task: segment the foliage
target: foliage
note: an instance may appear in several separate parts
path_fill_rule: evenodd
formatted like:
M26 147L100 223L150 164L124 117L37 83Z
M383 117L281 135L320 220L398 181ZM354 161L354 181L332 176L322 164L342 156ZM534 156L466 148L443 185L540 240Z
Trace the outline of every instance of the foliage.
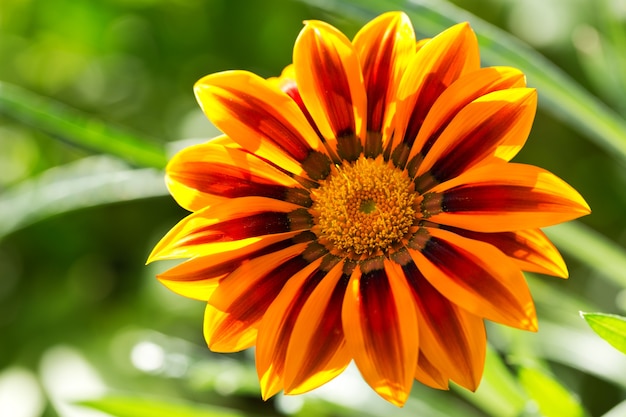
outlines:
M626 318L621 316L609 314L597 313L587 313L581 312L581 315L595 332L601 337L614 347L626 355Z

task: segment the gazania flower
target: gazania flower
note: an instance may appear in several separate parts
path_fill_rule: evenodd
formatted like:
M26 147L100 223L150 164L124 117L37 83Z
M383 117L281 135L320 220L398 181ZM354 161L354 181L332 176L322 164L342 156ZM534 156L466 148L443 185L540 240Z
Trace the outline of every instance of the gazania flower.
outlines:
M538 329L534 307L522 270L567 277L566 267L560 255L539 228L589 214L588 206L576 191L555 175L534 166L509 162L524 145L536 111L536 90L525 87L525 76L509 67L480 68L477 39L467 23L456 25L429 40L417 41L410 22L404 13L386 13L366 24L351 41L334 27L319 21L307 21L296 42L292 63L279 78L267 80L245 71L229 71L206 76L195 85L195 94L206 115L226 135L179 152L167 166L167 184L178 204L193 212L174 227L156 246L148 261L181 258L189 259L158 276L161 282L179 294L207 302L203 333L211 350L230 353L256 346L256 365L264 399L282 390L288 394L300 394L328 382L354 361L367 383L382 397L399 406L407 400L414 378L431 387L446 389L450 380L473 391L478 387L484 365L486 338L483 319L530 331Z

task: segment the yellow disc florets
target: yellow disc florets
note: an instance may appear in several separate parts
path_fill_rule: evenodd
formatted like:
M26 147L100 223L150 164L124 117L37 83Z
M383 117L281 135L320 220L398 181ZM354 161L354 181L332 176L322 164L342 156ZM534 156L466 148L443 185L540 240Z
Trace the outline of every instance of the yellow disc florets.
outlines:
M361 157L356 162L335 167L328 178L320 183L320 187L312 192L313 202L312 211L316 220L316 231L321 241L331 247L333 251L347 254L356 257L384 252L392 245L406 236L415 220L415 194L412 182L405 173L379 158L375 160Z

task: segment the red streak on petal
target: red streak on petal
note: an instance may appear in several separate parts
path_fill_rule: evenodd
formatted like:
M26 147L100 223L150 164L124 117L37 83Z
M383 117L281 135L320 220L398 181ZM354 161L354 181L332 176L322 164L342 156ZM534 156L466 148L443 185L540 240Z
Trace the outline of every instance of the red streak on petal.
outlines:
M509 129L512 120L516 120L524 108L519 107L513 111L507 113L506 119L502 117L502 111L484 120L473 130L467 133L467 135L458 141L456 145L440 158L429 171L432 176L440 182L456 177L477 161L483 158L494 148L498 141Z
M509 290L492 277L490 273L471 260L471 254L469 254L462 249L454 246L443 240L432 236L427 242L422 252L424 256L440 269L449 279L454 281L461 286L468 288L473 292L480 294L483 298L498 303L503 310L507 310L507 307L513 308L517 310L519 303L509 291Z
M287 191L287 187L269 183L263 178L255 176L248 171L241 167L234 167L230 165L202 162L196 162L190 161L185 163L184 170L181 169L168 173L171 178L189 187L199 191L228 198L233 198L245 196L260 196L277 199L284 200Z
M194 230L193 232L179 242L179 246L186 246L239 240L257 236L287 232L293 230L290 221L288 213L268 212L262 212L246 217L228 220Z
M340 66L341 60L339 53L335 50L327 49L320 44L320 40L316 38L318 59L314 60L312 72L316 77L316 82L319 93L321 94L330 123L337 138L353 135L355 134L355 124L350 86L343 68Z
M220 96L215 96L224 107L229 109L233 116L239 119L249 127L257 131L259 135L269 140L282 149L290 156L299 161L305 160L311 150L306 141L297 134L296 130L288 121L283 118L278 109L274 109L268 106L261 100L253 96L237 91L228 91L232 96L236 96L238 100L234 100Z
M571 207L571 201L565 198L544 193L533 193L533 188L529 187L513 185L468 185L455 187L443 193L442 207L444 212L516 212L545 211L551 206L557 209L561 207Z
M423 86L419 94L418 100L413 110L404 136L403 141L410 148L415 140L420 129L429 111L436 100L447 87L448 85L443 83L439 74L431 73L424 78Z
M256 321L263 315L269 306L274 300L287 281L295 274L306 266L308 262L299 256L289 260L272 270L263 277L257 281L256 285L250 286L239 295L238 302L231 303L226 310L234 319L241 321ZM220 309L220 289L219 287L208 302L216 307Z
M385 110L388 85L390 80L392 67L390 63L392 57L394 40L392 36L386 36L384 39L384 44L377 49L378 54L372 54L368 55L363 65L365 70L364 77L368 101L368 130L378 132L382 131Z
M284 83L281 87L282 91L291 97L297 104L306 117L306 118L309 123L314 129L318 136L318 137L323 138L323 136L319 130L311 115L303 101L297 86L295 80L290 80Z

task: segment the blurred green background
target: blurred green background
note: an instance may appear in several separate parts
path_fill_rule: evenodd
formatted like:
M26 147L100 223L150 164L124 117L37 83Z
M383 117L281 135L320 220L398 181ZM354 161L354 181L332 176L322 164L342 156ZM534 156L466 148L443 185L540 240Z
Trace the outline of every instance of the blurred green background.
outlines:
M2 0L0 7L0 283L0 417L179 416L233 416L258 415L337 416L592 416L618 417L626 415L626 357L595 336L579 316L579 310L626 314L626 186L625 157L610 147L626 146L623 118L626 114L626 0L456 0L456 4L474 15L438 2L371 1L207 0ZM443 393L416 385L404 410L388 405L369 390L352 368L336 383L300 397L277 396L265 403L260 398L252 351L224 356L207 351L201 334L204 304L168 293L153 277L169 264L143 265L152 247L185 213L167 194L158 166L163 154L218 134L197 106L191 89L195 81L206 74L227 69L247 69L266 77L277 75L291 60L292 46L305 18L330 21L351 38L363 23L382 11L402 9L435 23L422 9L426 3L455 21L469 19L477 31L499 40L501 28L544 56L594 97L590 102L616 121L614 146L604 143L567 110L578 103L552 101L539 89L541 104L530 139L516 161L539 165L562 177L581 192L594 212L573 227L548 232L563 250L571 275L568 281L529 275L528 279L539 310L540 332L534 335L490 325L488 329L493 348L487 364L485 381L476 395L455 389ZM81 129L102 141L78 140L63 124L63 120L76 120ZM424 37L436 32L414 20L416 30ZM119 139L130 144L129 151L108 149ZM73 404L76 400L101 399L90 408ZM483 41L483 46L497 53L498 47ZM548 81L561 86L563 76ZM147 149L143 160L137 148Z

